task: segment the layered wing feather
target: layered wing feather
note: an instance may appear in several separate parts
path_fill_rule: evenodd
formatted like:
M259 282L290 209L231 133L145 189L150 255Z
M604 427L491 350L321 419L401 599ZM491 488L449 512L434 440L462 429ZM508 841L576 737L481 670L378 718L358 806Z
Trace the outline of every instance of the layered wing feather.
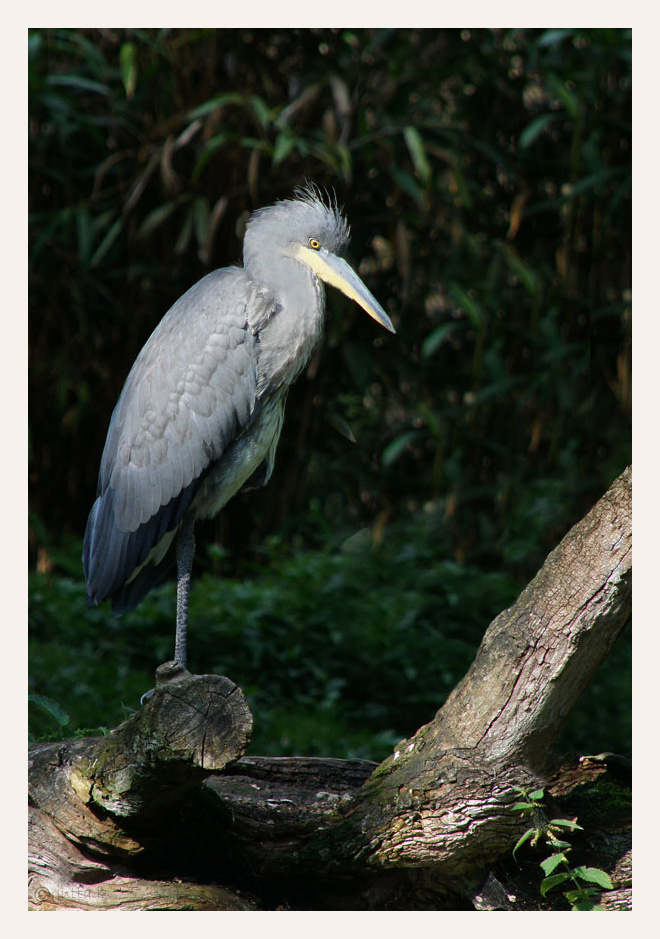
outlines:
M112 416L100 468L97 497L89 517L84 541L83 562L89 600L94 603L113 596L119 607L132 608L150 588L148 575L138 574L146 590L122 589L147 558L159 572L165 570L164 552L211 466L219 460L229 445L251 423L257 407L257 341L253 324L268 315L269 297L254 286L240 269L231 268L210 273L182 296L161 321L135 361ZM124 601L139 593L139 599L125 607Z

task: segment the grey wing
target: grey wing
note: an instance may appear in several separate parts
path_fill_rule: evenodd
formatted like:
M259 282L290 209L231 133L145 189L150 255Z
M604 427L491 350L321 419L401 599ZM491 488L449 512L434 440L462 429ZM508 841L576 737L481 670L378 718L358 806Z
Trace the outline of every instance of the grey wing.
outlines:
M179 523L190 506L208 470L253 418L257 404L257 342L248 326L248 305L267 305L267 298L257 294L245 275L236 268L210 273L182 296L163 319L139 355L129 375L112 416L100 468L97 498L88 520L82 557L90 603L110 597L119 601L120 608L132 608L150 588L151 583L126 605L121 599L121 590L147 559L159 570Z

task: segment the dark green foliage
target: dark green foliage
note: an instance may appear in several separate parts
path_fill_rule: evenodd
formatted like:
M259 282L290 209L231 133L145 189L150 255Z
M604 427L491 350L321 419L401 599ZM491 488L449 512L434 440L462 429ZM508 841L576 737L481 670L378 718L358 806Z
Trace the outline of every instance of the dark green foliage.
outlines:
M346 755L384 756L396 741L428 720L466 670L481 639L481 625L515 599L516 587L504 574L480 575L471 569L436 558L429 532L419 529L414 539L391 537L380 549L348 545L342 550L296 552L290 556L273 541L267 572L256 579L226 580L205 576L196 583L191 602L191 670L233 675L249 698L257 720L255 746L259 752L301 752L333 756L338 745ZM134 706L153 681L154 664L169 658L175 601L173 586L155 591L130 618L114 619L105 607L86 612L83 585L70 580L32 575L30 624L34 690L68 704L76 723L121 720L123 703ZM45 726L41 715L36 715L35 733Z
M378 548L367 546L359 536L340 549L291 552L273 538L265 573L237 580L204 576L195 583L191 599L190 667L193 671L226 674L242 685L257 719L251 752L383 758L396 742L429 720L468 668L490 619L515 600L519 587L505 574L486 573L439 558L432 528L420 525L395 532ZM154 666L171 656L175 598L173 584L154 591L129 618L115 619L106 607L86 611L83 585L80 581L34 574L31 583L30 628L33 690L65 704L72 716L62 735L95 724L112 726L138 705L139 698L153 683ZM630 748L627 675L630 666L628 643L619 643L597 676L566 729L560 745L566 749ZM33 713L32 734L57 737L57 728L40 712Z
M223 545L200 569L238 579L254 573L257 564L270 584L272 535L295 567L297 551L322 547L370 526L383 552L416 552L420 584L445 579L458 598L451 623L433 592L422 602L409 581L385 578L399 619L388 620L380 643L375 635L377 617L355 598L351 626L342 618L341 643L333 639L333 616L319 624L300 576L289 605L283 593L265 620L253 612L243 626L231 603L240 609L240 586L192 609L194 665L209 671L218 665L213 648L225 648L211 623L263 668L257 641L267 623L279 636L262 648L292 657L291 678L307 684L308 714L334 694L374 728L389 730L383 699L396 669L412 669L397 693L406 704L394 725L399 734L428 707L436 708L467 659L456 643L465 629L472 644L497 607L470 609L473 595L487 596L491 577L514 577L520 587L630 460L630 30L30 30L30 546L32 567L79 577L78 561L66 547L82 536L113 404L139 348L173 301L206 271L239 260L243 220L252 209L286 196L306 178L336 190L353 226L351 259L398 326L394 338L381 333L355 306L332 292L325 347L291 393L274 478L265 490L235 499L201 541ZM104 687L107 700L123 654L142 643L141 669L125 700L134 702L157 662L170 656L171 594L166 591L135 613L130 625L85 610L78 583L60 600L58 617L71 617L100 675L90 675L87 703ZM411 665L388 645L409 603L416 626L409 636ZM47 666L65 691L68 649ZM417 546L420 517L432 519L433 546ZM416 659L432 657L437 668L423 689ZM330 555L305 551L299 563L331 565ZM373 634L365 670L357 658L361 636ZM332 609L343 594L325 587L324 603ZM298 632L317 639L300 658ZM39 689L69 708L68 695ZM273 667L272 702L282 690ZM103 714L78 719L111 723ZM391 526L411 526L407 539Z

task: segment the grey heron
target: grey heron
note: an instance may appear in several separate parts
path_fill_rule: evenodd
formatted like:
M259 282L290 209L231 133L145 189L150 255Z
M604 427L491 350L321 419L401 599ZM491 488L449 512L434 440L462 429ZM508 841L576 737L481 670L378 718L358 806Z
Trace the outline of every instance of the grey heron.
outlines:
M83 546L83 564L89 605L110 599L116 616L133 609L172 566L175 554L177 570L175 661L185 666L189 589L195 544L194 521L214 516L241 488L265 485L271 476L288 390L321 340L325 303L323 281L345 293L386 329L395 332L389 317L351 267L339 256L349 240L349 228L335 201L324 199L318 189L309 185L290 198L253 212L246 225L243 248L243 264L210 272L186 292L164 316L137 357L112 414L100 466L96 499L88 519Z

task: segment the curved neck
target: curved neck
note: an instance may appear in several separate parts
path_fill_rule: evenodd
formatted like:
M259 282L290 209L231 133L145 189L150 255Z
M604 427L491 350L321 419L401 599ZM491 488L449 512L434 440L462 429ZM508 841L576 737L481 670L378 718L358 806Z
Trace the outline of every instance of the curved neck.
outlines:
M258 394L292 383L307 363L322 334L325 305L325 293L323 284L309 268L299 261L272 251L250 252L246 243L244 270L249 278L259 286L267 289L273 301L274 311L259 330L259 359Z

